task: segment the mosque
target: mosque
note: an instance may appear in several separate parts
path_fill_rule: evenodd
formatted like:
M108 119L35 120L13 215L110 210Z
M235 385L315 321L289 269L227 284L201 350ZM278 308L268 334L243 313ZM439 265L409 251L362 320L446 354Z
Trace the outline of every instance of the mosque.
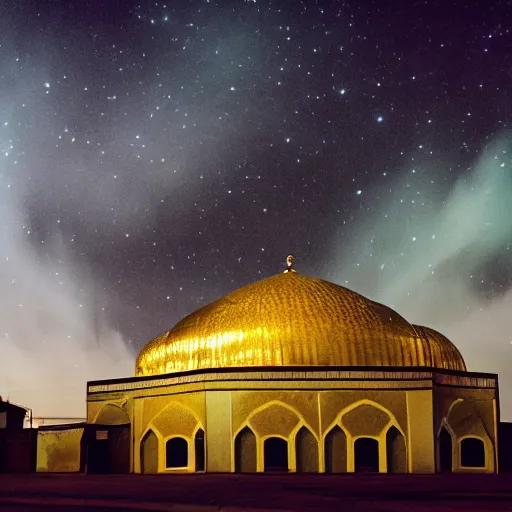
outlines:
M136 360L135 377L87 383L87 424L38 432L38 471L79 471L84 465L89 473L128 472L140 473L227 472L287 472L340 473L363 472L400 473L472 472L497 473L499 408L497 375L468 372L463 357L451 341L435 330L412 324L390 308L330 282L302 275L293 269L293 257L288 256L287 271L243 287L190 314L169 331L147 343Z

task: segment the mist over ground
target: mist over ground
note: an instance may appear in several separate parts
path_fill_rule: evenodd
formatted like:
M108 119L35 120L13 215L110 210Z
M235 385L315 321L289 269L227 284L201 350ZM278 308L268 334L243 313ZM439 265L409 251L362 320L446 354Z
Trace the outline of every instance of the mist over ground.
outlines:
M441 156L431 170L427 164L408 165L389 189L381 192L381 200L369 214L356 215L352 227L334 241L324 270L336 281L392 307L413 323L431 327L447 335L461 351L470 371L499 373L502 418L512 419L512 267L512 134L504 133L487 144L473 164L462 172L452 184L446 179L448 165Z

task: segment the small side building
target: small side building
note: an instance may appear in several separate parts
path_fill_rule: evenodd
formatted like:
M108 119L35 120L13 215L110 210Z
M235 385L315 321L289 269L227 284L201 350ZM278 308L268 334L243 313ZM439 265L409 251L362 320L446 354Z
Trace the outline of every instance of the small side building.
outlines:
M70 424L41 426L38 428L37 441L37 455L36 472L64 473L77 473L85 471L86 457L86 438L85 434L86 428L86 423L74 423Z
M91 474L112 473L126 473L130 472L129 431L129 425L110 425L79 423L63 425L51 425L39 427L37 439L37 472L66 473L87 473Z
M36 451L37 435L35 430L31 429L24 429L24 422L29 410L23 407L4 401L0 398L0 473L29 473L35 470Z

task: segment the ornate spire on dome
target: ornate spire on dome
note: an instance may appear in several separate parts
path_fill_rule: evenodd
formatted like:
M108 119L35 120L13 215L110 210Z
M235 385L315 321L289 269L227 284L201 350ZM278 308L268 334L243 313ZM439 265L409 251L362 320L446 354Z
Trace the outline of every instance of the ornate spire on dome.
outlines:
M293 267L293 265L295 258L292 254L289 254L286 259L287 269L283 273L296 272L292 267Z

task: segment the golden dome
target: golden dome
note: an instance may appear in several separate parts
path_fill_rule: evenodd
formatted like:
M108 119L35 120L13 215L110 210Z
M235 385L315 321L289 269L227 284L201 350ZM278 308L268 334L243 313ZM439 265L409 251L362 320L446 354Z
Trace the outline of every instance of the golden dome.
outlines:
M139 355L136 365L136 375L149 375L210 368L263 366L308 366L435 367L465 371L465 364L459 352L448 339L431 329L415 327L390 308L370 300L348 289L320 279L306 277L294 272L287 272L254 283L241 288L185 317L174 328L149 342Z
M444 335L433 329L422 326L414 325L415 330L421 335L424 343L423 353L425 354L425 366L463 371L467 370L464 360L461 354L454 344Z

